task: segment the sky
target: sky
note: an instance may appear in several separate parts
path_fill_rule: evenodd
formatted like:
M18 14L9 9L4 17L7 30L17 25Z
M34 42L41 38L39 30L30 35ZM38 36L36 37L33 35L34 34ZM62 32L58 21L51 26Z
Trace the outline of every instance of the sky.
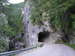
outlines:
M23 0L9 0L10 3L15 4L20 3L25 1Z

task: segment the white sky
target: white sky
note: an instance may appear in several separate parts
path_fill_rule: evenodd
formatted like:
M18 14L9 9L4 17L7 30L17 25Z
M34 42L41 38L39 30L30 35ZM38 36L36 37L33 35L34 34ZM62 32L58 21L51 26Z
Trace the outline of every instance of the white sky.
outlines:
M9 0L10 3L15 4L20 3L25 1L23 0Z

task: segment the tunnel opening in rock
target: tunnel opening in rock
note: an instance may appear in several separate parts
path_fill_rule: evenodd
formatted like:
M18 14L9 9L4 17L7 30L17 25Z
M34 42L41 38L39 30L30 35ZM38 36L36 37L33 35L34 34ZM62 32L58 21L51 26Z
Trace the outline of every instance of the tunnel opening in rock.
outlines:
M45 31L41 32L39 32L38 37L38 42L44 42L44 40L48 38L50 33L51 32Z

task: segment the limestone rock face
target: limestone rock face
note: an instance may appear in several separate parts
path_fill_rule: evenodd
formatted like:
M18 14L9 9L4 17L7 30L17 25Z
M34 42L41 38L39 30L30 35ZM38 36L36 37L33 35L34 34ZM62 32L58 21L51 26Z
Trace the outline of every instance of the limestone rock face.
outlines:
M43 22L44 25L40 26L40 27L37 25L34 26L31 22L30 17L31 10L30 1L27 1L24 9L24 19L23 20L25 32L25 40L26 38L25 43L27 47L36 46L38 42L38 33L45 31L52 31L52 29L51 29L49 24L48 21Z

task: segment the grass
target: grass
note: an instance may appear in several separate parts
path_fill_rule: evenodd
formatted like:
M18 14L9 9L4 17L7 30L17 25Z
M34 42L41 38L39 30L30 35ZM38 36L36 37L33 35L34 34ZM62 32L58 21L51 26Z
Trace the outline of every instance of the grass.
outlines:
M75 49L75 44L64 43L62 40L57 40L56 43L57 45L57 43L64 44L74 49Z
M66 45L74 49L75 49L75 44L69 44L65 43L65 45Z

